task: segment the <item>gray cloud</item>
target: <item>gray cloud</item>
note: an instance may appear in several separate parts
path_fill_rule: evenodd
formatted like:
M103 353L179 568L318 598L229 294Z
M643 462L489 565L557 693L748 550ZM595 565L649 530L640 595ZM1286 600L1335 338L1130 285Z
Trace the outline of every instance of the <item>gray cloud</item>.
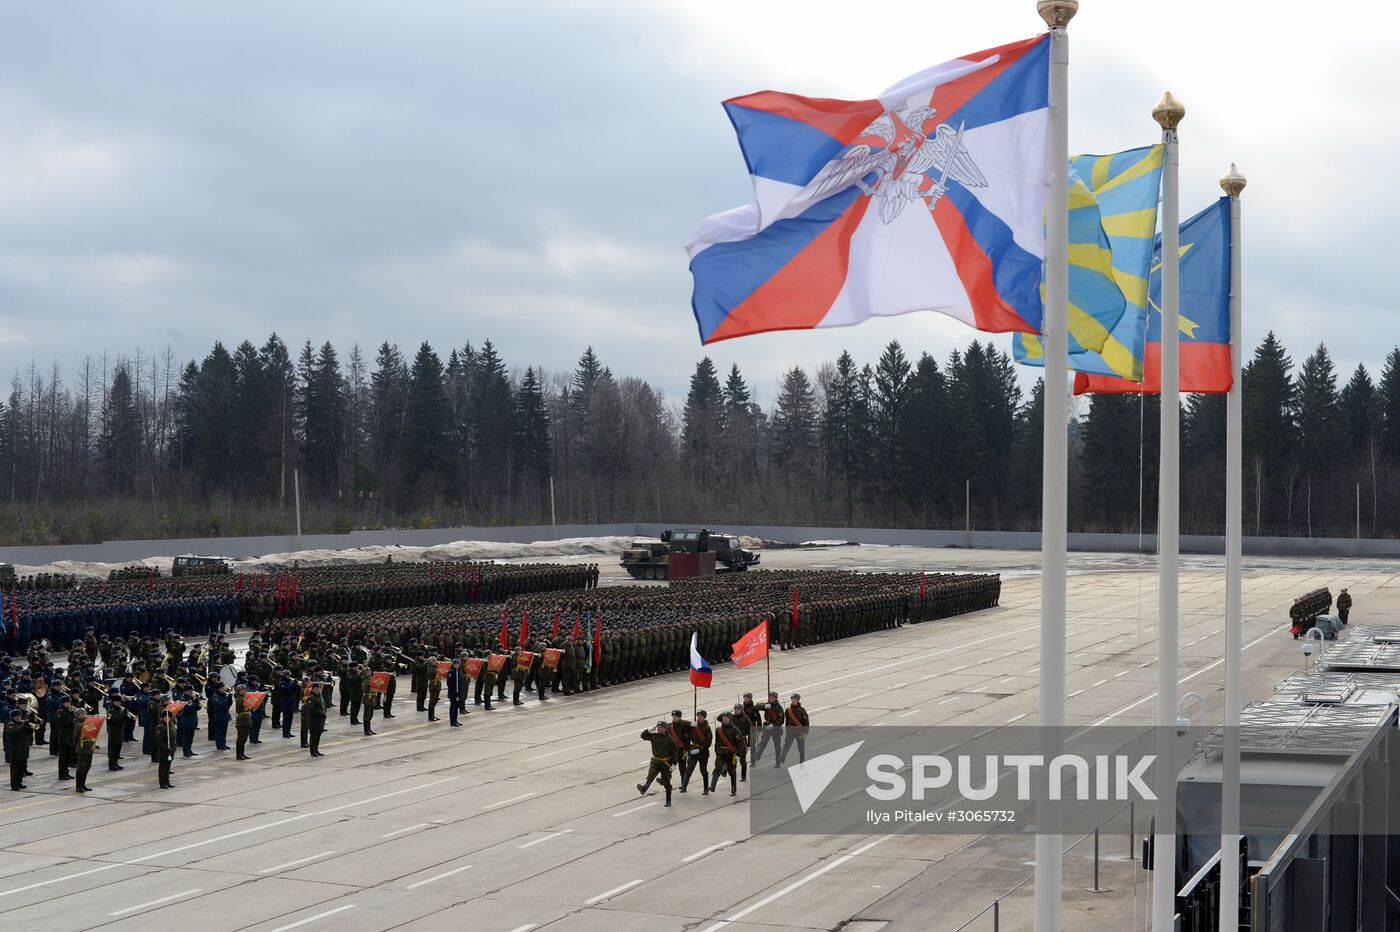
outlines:
M323 2L214 5L111 3L88 7L81 22L48 4L12 8L0 45L0 373L55 359L70 373L82 355L172 347L180 358L200 357L213 341L261 340L274 329L292 343L330 339L340 348L428 340L441 349L491 337L511 362L567 370L588 343L617 371L647 378L676 397L701 351L689 309L690 283L681 246L700 218L748 199L747 177L719 100L783 75L747 54L717 55L715 39L663 5L603 7L556 0L528 6L446 3L342 4ZM1344 364L1374 360L1396 331L1375 323L1389 284L1372 270L1386 268L1395 195L1382 176L1392 132L1356 133L1344 151L1372 208L1359 218L1329 180L1338 171L1337 151L1308 131L1259 120L1238 148L1260 196L1249 193L1251 342L1275 325L1298 359L1325 337ZM831 358L844 347L869 360L889 338L941 357L977 335L935 315L916 315L844 331L766 335L710 348L718 365L739 364L768 401L781 368ZM1158 78L1128 54L1090 43L1096 62L1076 78L1075 139L1088 149L1142 144L1150 131L1123 138L1121 113L1156 98ZM1242 133L1205 107L1190 151L1210 155L1184 170L1185 213L1216 194L1217 154ZM1336 80L1369 81L1338 57ZM1343 115L1360 123L1369 113L1352 103ZM1304 165L1284 145L1315 150Z

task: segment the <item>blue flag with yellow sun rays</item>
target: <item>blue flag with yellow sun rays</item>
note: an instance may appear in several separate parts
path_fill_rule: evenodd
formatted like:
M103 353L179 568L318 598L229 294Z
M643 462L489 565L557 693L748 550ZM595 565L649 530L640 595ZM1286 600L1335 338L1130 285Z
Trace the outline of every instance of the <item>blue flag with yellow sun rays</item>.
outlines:
M1071 159L1070 314L1070 369L1081 372L1115 376L1136 381L1142 380L1149 299L1149 280L1153 251L1164 147L1158 144L1107 155L1082 155ZM1076 176L1096 202L1107 244L1106 254L1111 266L1111 276L1125 303L1125 311L1101 333L1094 328L1103 325L1103 318L1085 311L1099 296L1097 292L1076 292L1075 259L1086 259L1084 244L1076 239L1074 225ZM1018 333L1012 338L1016 361L1027 365L1042 366L1044 353L1041 337Z

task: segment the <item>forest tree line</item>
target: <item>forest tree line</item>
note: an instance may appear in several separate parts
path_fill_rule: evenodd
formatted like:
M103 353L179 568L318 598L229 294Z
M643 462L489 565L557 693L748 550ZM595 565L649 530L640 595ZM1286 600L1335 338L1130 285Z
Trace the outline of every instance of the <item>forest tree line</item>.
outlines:
M215 345L202 360L180 363L172 352L86 359L74 377L32 365L16 375L0 412L0 544L92 542L117 538L287 534L294 529L294 499L300 493L306 534L363 528L550 523L552 482L558 523L703 521L713 526L745 524L962 528L968 507L977 530L1034 530L1040 519L1042 385L1023 394L1010 356L980 340L940 361L923 352L915 360L893 341L873 363L850 355L784 372L766 406L736 365L722 372L708 356L696 363L685 399L673 402L642 379L618 375L589 347L570 373L511 367L490 341L438 353L425 341L410 357L387 341L369 358L355 345L344 359L330 342L293 351L275 333L262 344ZM1245 531L1253 535L1352 536L1358 527L1365 536L1400 536L1400 348L1390 351L1375 379L1363 363L1343 384L1324 345L1297 366L1271 332L1248 358L1244 376ZM1158 403L1155 397L1103 395L1078 399L1070 423L1070 529L1150 533L1155 525ZM1218 535L1223 529L1225 396L1192 395L1182 413L1182 531Z

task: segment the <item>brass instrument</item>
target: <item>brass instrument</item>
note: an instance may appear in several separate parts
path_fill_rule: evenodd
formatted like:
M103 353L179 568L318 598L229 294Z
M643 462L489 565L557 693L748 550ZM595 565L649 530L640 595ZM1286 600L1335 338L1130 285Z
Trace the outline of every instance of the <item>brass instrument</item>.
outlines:
M134 678L139 684L144 685L148 684L152 678L152 672L148 669L143 669L142 671L136 674Z
M110 691L110 687L94 680L89 682L87 685L96 690L105 697L109 695Z
M192 671L189 674L190 678L196 681L198 688L202 693L204 689L208 678Z
M40 677L34 684L33 696L37 700L45 698L49 690L47 682L44 678Z

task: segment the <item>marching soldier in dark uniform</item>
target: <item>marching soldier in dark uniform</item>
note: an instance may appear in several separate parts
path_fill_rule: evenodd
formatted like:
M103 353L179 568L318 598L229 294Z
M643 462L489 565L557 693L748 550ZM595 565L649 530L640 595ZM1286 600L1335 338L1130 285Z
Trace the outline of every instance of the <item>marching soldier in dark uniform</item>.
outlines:
M160 789L173 788L170 778L172 764L178 744L177 731L174 715L162 706L157 708L153 714L156 730L155 741L159 783Z
M126 711L122 697L118 695L113 697L108 707L106 726L107 733L106 744L109 771L119 771L124 769L119 763L124 736L127 725L132 716Z
M75 791L81 793L90 792L86 782L87 776L91 769L96 745L96 737L88 738L83 735L83 726L88 714L85 709L77 709L74 714L75 754L76 760L76 780Z
M304 702L302 711L307 723L309 742L310 756L315 757L325 756L319 751L319 743L326 724L326 708L321 693L321 683L314 680L311 686L311 693Z
M431 670L430 665L431 659L418 655L411 663L411 688L415 695L416 705L416 710L420 712L426 711L425 704L430 687Z
M1347 624L1350 611L1353 601L1346 588L1342 588L1336 600L1336 606L1340 620L1343 625Z
M752 763L756 766L770 742L774 746L775 767L781 766L780 755L782 730L784 718L784 714L777 692L769 692L767 701L761 705L762 723L759 742L753 755Z
M24 718L19 708L10 711L9 719L5 726L5 733L9 749L9 763L11 791L19 791L27 788L23 780L27 773L27 763L35 732L31 723Z
M716 758L716 766L710 785L710 792L715 791L722 776L728 775L731 788L731 796L737 795L736 762L745 759L744 740L740 730L735 723L736 719L743 717L741 712L721 712L719 727L714 730L714 746Z
M252 720L252 712L247 707L247 690L240 686L235 689L233 700L236 741L235 747L237 760L247 760L246 747L251 730Z
M792 745L796 742L799 754L799 762L805 762L805 740L810 723L808 713L801 705L799 694L793 693L790 697L790 703L784 714L784 723L785 733L781 751L777 756L777 766L782 766Z
M358 664L351 663L346 666L346 673L342 676L341 693L343 702L348 698L350 719L352 725L359 725L363 698L363 678L361 668Z
M672 762L678 758L680 750L671 736L664 722L658 721L653 728L642 732L640 739L649 743L651 754L646 781L637 785L638 793L645 796L653 780L658 780L665 790L665 806L671 806L672 789L670 779Z
M682 765L682 779L681 792L686 792L692 774L698 767L702 777L702 795L709 795L710 789L709 756L713 738L711 727L708 723L706 710L699 710L696 714L696 721L691 725L687 739L686 753Z
M228 687L221 682L215 693L209 698L208 719L212 739L215 743L216 749L227 750L227 733L229 721L231 717L232 699L228 692Z
M380 695L373 690L373 673L369 668L365 668L362 672L361 710L363 727L363 732L366 736L375 734L371 727L373 712L377 705Z
M75 752L74 730L75 714L70 695L63 694L55 720L55 739L58 745L58 775L60 780L74 779L69 771Z
M423 675L425 682L425 693L427 697L427 704L428 722L440 720L436 715L436 709L441 697L442 680L437 677L437 659L435 655L431 655L424 661L419 661L424 667ZM419 705L419 711L423 710L423 703L420 696Z
M744 704L735 703L732 710L731 723L735 730L740 736L742 742L738 756L738 762L740 769L740 782L746 782L747 776L749 748L751 743L753 721L749 716ZM746 705L753 707L751 694L746 694Z
M452 660L452 666L447 675L446 680L449 708L449 719L451 727L460 727L459 714L468 714L463 704L466 692L466 679L461 659L458 657Z

